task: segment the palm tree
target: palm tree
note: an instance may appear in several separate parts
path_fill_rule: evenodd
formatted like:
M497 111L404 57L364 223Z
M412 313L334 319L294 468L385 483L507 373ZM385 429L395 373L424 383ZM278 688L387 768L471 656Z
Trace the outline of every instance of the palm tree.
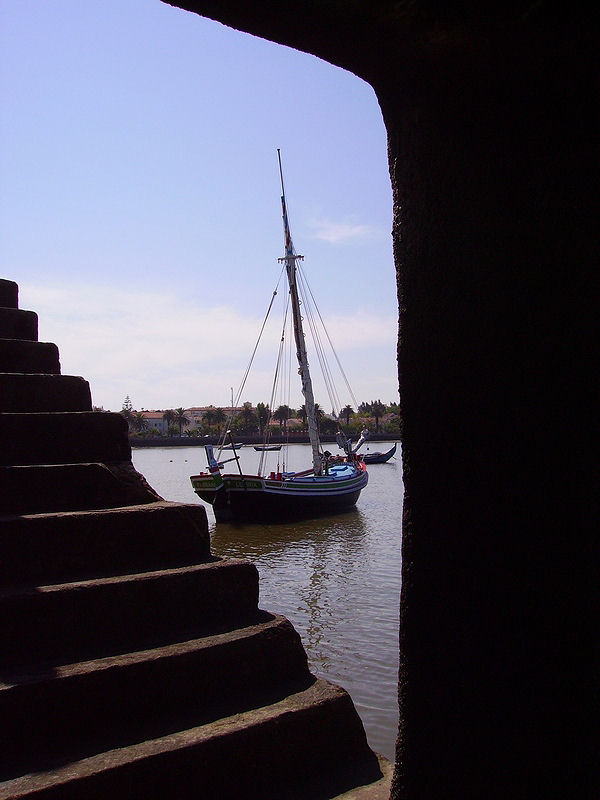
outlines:
M258 419L259 435L262 436L262 432L269 419L270 413L269 406L261 402L259 402L256 407L256 411Z
M167 429L176 422L176 415L175 411L171 409L164 412L162 417L166 424Z
M175 409L174 414L174 421L179 427L179 436L182 437L182 430L184 426L188 426L190 423L190 419L186 416L186 412L182 407Z
M342 409L340 416L344 418L347 426L349 425L349 421L350 417L355 413L352 407L353 406L347 405Z
M325 416L325 413L318 403L315 403L314 405L316 424L317 422L317 429L319 432L320 422Z
M220 437L221 430L221 426L227 421L227 415L225 411L221 408L216 408L214 412L214 422L217 426L217 433Z
M305 430L306 428L307 416L306 407L304 403L299 409L298 412L300 417L302 421L302 429Z
M384 404L379 400L371 402L371 412L375 419L376 432L380 431L379 430L379 420L386 412L386 408Z
M273 418L279 421L280 426L287 427L287 422L290 417L290 408L286 405L280 405L273 414Z
M251 402L245 402L240 415L242 419L243 425L243 430L248 433L252 427L253 428L256 421L256 415L252 408Z
M208 427L211 427L215 422L215 417L216 409L210 407L204 412L203 416L203 420Z
M137 432L141 432L145 430L149 427L148 421L144 416L143 412L133 412L132 419L132 425L133 429Z

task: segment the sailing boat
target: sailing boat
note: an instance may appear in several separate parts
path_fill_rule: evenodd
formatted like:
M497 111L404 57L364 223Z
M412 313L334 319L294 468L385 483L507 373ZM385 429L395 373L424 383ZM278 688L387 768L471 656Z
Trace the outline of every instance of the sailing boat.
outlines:
M284 265L288 285L295 345L312 454L312 466L297 472L272 472L268 475L247 475L243 473L237 453L230 461L237 461L238 473L222 473L221 469L227 461L219 461L221 447L216 458L212 444L205 446L208 463L207 471L190 477L194 491L201 499L212 505L217 521L281 521L322 516L337 513L354 507L363 488L367 485L368 477L364 461L357 452L365 439L366 431L354 448L340 429L336 441L345 454L333 456L327 451L323 452L319 438L314 397L303 328L297 277L298 261L304 258L296 253L289 228L280 152L278 149L285 255L278 261Z

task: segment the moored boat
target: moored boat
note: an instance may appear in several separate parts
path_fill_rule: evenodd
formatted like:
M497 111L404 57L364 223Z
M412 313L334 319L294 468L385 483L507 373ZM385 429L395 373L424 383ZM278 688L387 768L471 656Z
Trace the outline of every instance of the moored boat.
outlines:
M397 445L398 444L394 443L393 447L385 452L380 452L378 451L371 453L368 452L363 454L363 458L366 464L384 463L390 460L394 456L396 452Z
M317 422L316 408L302 322L300 291L298 276L299 262L304 258L296 253L292 240L289 226L280 154L278 149L285 255L278 260L283 264L287 279L292 320L292 326L302 392L305 402L306 418L312 455L312 465L302 471L286 471L284 467L263 475L260 463L258 474L244 474L237 453L229 461L237 461L238 473L222 473L221 469L227 461L221 461L220 454L224 448L222 444L216 456L212 445L205 446L208 464L207 470L190 478L194 490L201 499L212 506L217 522L227 520L250 521L283 521L334 514L353 508L369 479L364 460L357 452L365 440L363 436L354 448L340 429L336 438L344 454L334 456L321 447ZM262 446L263 451L274 449L265 441ZM308 304L305 300L302 313L307 313Z

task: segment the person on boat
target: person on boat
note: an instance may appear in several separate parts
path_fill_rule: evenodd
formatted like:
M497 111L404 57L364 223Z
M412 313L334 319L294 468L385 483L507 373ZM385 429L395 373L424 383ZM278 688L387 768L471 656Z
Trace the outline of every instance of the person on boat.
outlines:
M322 464L322 474L326 474L325 475L329 474L329 463L332 456L331 451L324 451L321 456Z

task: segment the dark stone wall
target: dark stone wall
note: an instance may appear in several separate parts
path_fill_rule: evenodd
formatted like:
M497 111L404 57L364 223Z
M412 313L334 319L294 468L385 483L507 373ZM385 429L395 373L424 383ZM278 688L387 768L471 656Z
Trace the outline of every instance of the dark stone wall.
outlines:
M405 493L402 545L403 567L400 618L400 723L393 798L483 797L591 797L591 742L587 737L588 687L594 671L589 624L593 553L587 524L593 487L584 458L593 421L587 401L591 355L592 283L597 257L597 28L576 8L514 2L493 8L475 3L318 2L260 3L223 0L177 4L235 27L318 55L370 81L377 94L388 131L390 173L394 199L394 244L399 296L399 365Z

